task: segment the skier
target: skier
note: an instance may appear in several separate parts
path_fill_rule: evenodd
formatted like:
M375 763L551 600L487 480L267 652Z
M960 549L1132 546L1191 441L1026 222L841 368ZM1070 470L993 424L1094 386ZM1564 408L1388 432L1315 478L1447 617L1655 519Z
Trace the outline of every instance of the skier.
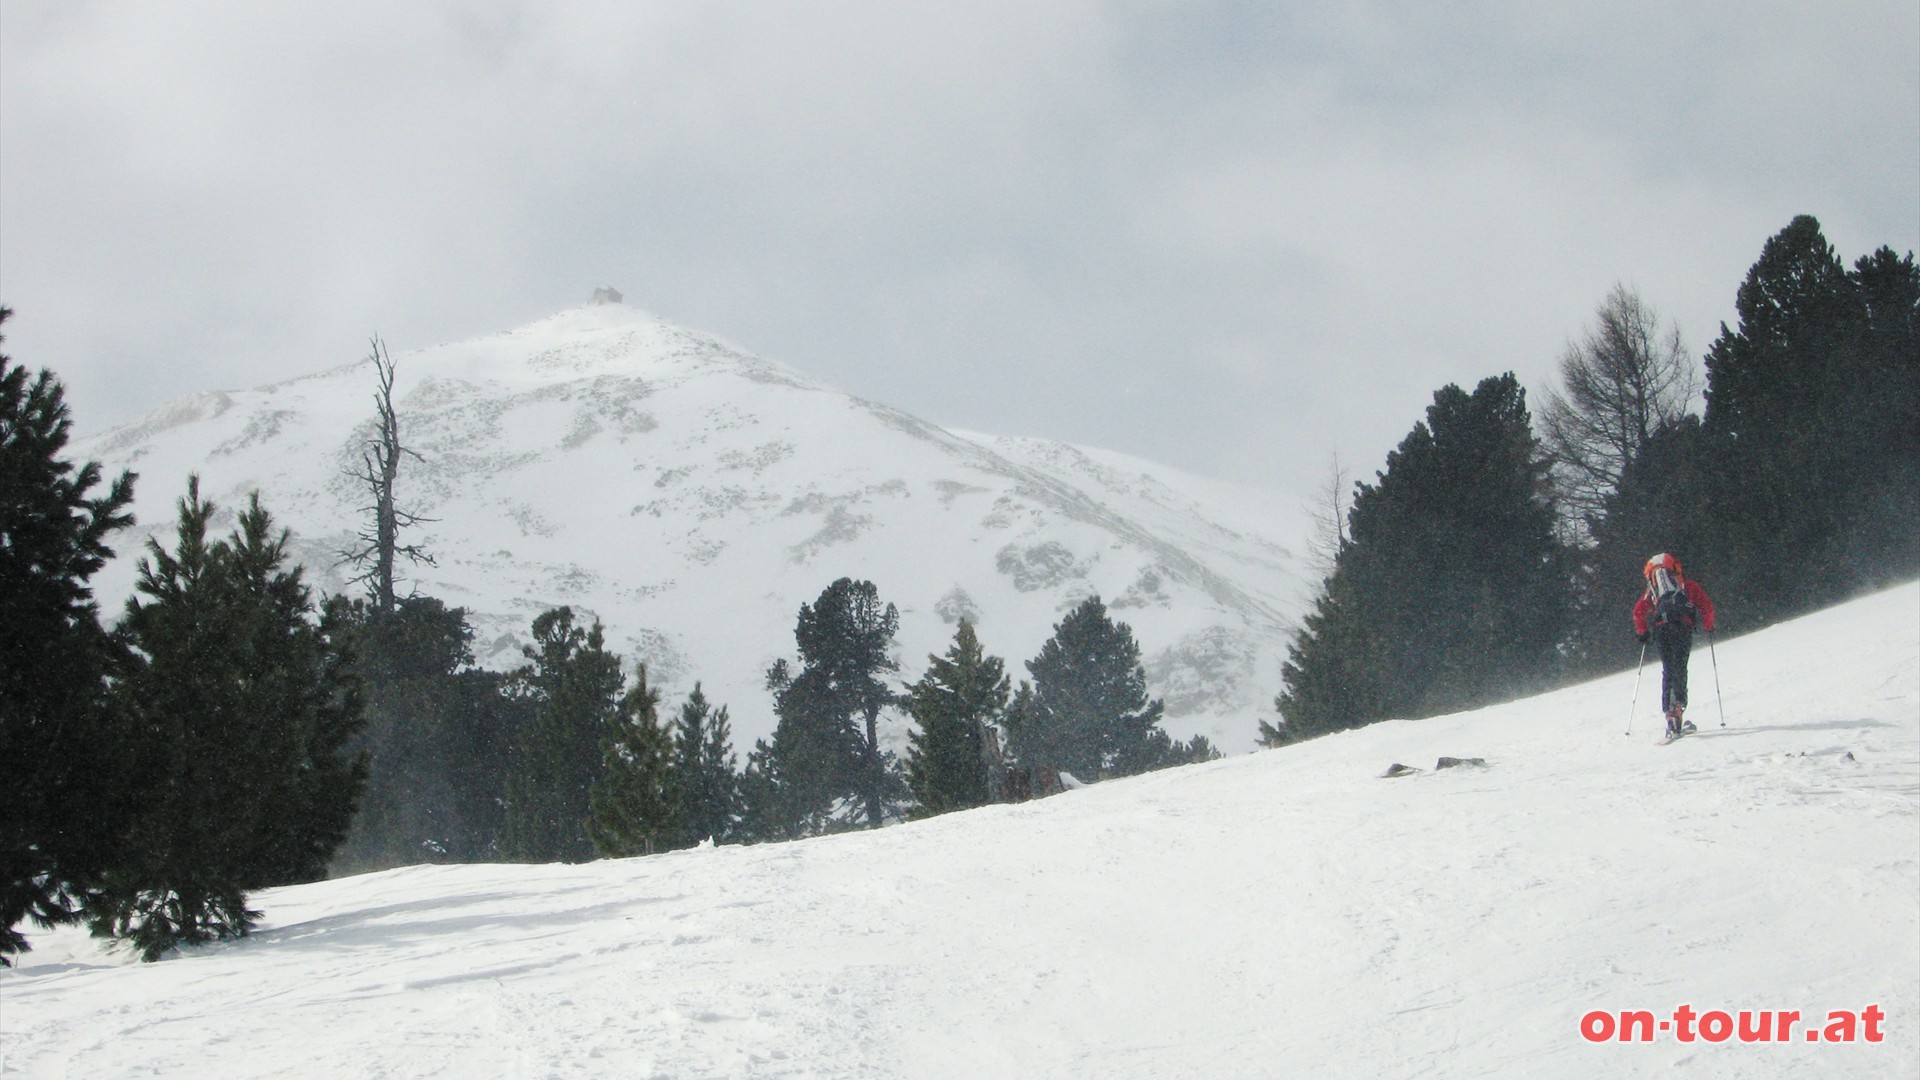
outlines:
M1632 616L1637 638L1644 647L1651 637L1656 638L1662 663L1662 698L1669 740L1697 730L1693 724L1683 719L1687 701L1687 666L1695 624L1710 632L1715 628L1715 611L1709 596L1697 582L1684 578L1679 561L1672 554L1660 553L1647 560L1643 571L1648 586L1634 606Z

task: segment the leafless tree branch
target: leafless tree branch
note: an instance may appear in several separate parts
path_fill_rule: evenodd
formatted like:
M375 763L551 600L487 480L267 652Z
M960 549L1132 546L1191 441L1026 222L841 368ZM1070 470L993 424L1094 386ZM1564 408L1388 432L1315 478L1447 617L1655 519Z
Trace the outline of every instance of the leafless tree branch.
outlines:
M1541 413L1542 441L1550 460L1557 495L1574 538L1584 537L1630 462L1637 457L1656 430L1683 417L1699 386L1697 369L1676 326L1662 327L1658 314L1626 285L1616 285L1596 312L1596 321L1578 342L1570 342L1559 363L1563 391L1550 392Z
M438 565L421 545L399 543L400 530L433 521L396 507L395 488L402 457L425 460L401 443L392 393L397 368L378 337L371 340L371 355L379 383L375 395L377 432L364 449L356 477L372 495L372 504L360 510L373 516L370 526L357 534L361 545L342 554L342 562L365 569L349 581L367 586L378 611L391 614L395 605L396 562L400 558L429 566Z

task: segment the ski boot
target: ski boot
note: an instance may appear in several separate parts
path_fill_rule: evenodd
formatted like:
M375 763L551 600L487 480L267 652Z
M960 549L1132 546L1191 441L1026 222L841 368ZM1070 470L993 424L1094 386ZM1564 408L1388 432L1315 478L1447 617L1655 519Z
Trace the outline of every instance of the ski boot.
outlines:
M1665 714L1666 724L1666 738L1670 741L1680 738L1686 733L1682 718L1683 708L1679 706L1669 707Z

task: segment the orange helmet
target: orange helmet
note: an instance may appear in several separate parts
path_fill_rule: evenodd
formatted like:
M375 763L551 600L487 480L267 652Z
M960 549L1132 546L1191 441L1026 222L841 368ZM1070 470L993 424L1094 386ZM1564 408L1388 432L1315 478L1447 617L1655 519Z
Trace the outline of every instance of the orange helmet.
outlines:
M1667 570L1675 580L1679 580L1683 578L1680 561L1670 554L1664 552L1652 556L1646 563L1643 569L1643 576L1651 581L1658 570Z

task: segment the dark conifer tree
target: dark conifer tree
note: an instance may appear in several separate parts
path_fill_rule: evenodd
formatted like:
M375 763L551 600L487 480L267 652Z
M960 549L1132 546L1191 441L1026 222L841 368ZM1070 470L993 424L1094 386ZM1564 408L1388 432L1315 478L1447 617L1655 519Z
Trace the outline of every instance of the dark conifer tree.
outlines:
M589 630L576 627L571 609L563 606L541 614L532 625L534 644L523 650L530 663L513 673L513 694L529 706L531 717L515 740L514 765L505 785L501 853L507 859L527 862L590 861L595 853L587 833L591 788L603 765L599 739L619 711L623 681L618 658L604 649L602 628L597 621Z
M601 738L602 770L590 788L589 835L596 850L604 857L621 858L651 854L673 847L681 831L678 800L670 777L673 753L672 738L658 720L659 692L649 688L644 665L639 668L636 685L621 698L619 709L609 716Z
M737 762L730 740L730 723L726 706L712 707L697 682L673 726L670 776L678 808L678 846L691 846L710 839L717 843L732 838L740 801Z
M1003 752L1014 765L1030 769L1036 766L1059 768L1055 763L1066 759L1069 751L1067 733L1038 710L1032 681L1023 678L1014 687L1001 717L1000 725L1005 734Z
M877 718L894 694L878 676L898 669L889 652L898 623L897 608L880 603L873 583L842 578L830 585L813 605L803 605L794 630L803 668L795 675L783 659L770 668L767 681L779 719L769 753L784 793L777 801L785 818L784 827L808 832L825 828L839 800L850 797L862 803L868 827L878 827L901 786L890 758L878 746Z
M1853 592L1920 572L1920 500L1914 481L1920 472L1920 344L1915 328L1920 282L1913 260L1884 249L1859 261L1849 274L1811 216L1800 216L1768 241L1737 294L1738 330L1723 329L1707 355L1708 385L1705 425L1715 552L1721 570L1715 586L1731 626L1754 625L1844 599Z
M761 843L790 839L809 834L805 809L796 804L797 787L786 782L780 771L779 758L768 740L758 739L748 755L748 762L740 777L739 794L740 815L734 826L734 835L744 843Z
M1174 743L1172 753L1168 756L1173 764L1201 763L1220 759L1223 755L1204 734L1196 734L1185 743Z
M249 717L222 704L223 692L245 683L226 645L242 636L224 610L228 596L214 543L207 535L213 505L200 499L196 477L180 507L174 551L169 552L150 540L150 557L141 563L140 597L130 601L121 631L136 651L123 667L115 699L136 724L143 766L140 787L146 807L134 829L130 848L112 874L112 895L98 897L88 913L96 935L127 939L150 961L181 944L193 944L246 934L259 915L245 906L252 852L263 811L248 791L281 747L246 730Z
M1204 734L1197 734L1185 742L1174 741L1163 729L1156 726L1148 731L1127 766L1127 772L1115 772L1117 776L1215 760L1222 756Z
M1352 574L1341 574L1336 564L1336 572L1326 580L1296 635L1282 669L1285 688L1273 704L1280 715L1278 724L1259 723L1262 744L1273 747L1372 722L1389 716L1390 682L1375 669L1379 661Z
M274 802L262 821L261 862L249 886L266 887L325 879L328 863L348 833L368 771L365 755L350 748L364 725L364 703L351 672L351 647L340 621L316 610L299 568L286 566L287 530L276 531L256 492L221 551L235 580L240 607L250 618L246 655L261 717L275 719L285 731L280 768L268 775L281 784L273 791Z
M1877 587L1920 574L1920 271L1911 252L1901 258L1886 246L1857 261L1852 275L1856 296L1862 307L1863 324L1847 386L1851 400L1840 408L1836 428L1847 441L1841 450L1858 484L1852 507L1854 515L1840 555L1864 587Z
M1163 703L1147 698L1145 674L1139 660L1139 648L1127 624L1113 622L1098 597L1090 597L1059 622L1038 656L1026 664L1033 681L1030 693L1024 684L1007 716L1009 749L1023 766L1050 766L1089 783L1105 776L1129 775L1169 764L1170 743L1158 727Z
M285 567L285 531L276 533L256 494L231 537L210 543L206 532L215 507L200 497L196 477L181 503L174 551L152 542L120 629L129 648L114 691L117 707L132 721L142 756L136 795L143 807L127 846L87 911L96 933L126 939L151 961L176 946L244 935L258 914L246 909L245 893L256 888L316 879L347 830L365 763L343 750L360 723L360 705L333 627L314 623L311 599L298 569Z
M453 704L446 712L457 721L448 728L448 769L454 825L448 829L449 857L457 861L498 861L504 858L506 791L517 764L516 749L518 736L533 725L532 702L513 690L511 674L475 669L461 672L454 684Z
M111 556L107 536L131 522L132 475L123 473L102 492L98 464L76 466L63 457L71 426L61 384L45 370L33 378L0 353L0 613L0 762L7 775L0 783L0 967L28 945L16 927L28 919L44 927L72 921L83 898L113 859L130 814L127 740L113 725L104 701L111 640L100 627L88 580ZM0 324L12 313L0 307Z
M929 668L920 680L909 687L905 708L918 726L911 734L906 763L906 780L924 814L932 815L982 805L990 801L987 739L990 726L1000 721L1009 700L1009 681L1000 658L985 655L969 620L962 618L946 656L929 656Z
M766 686L773 695L777 721L771 740L756 740L743 781L743 796L750 835L760 841L816 835L831 829L841 803L852 789L858 759L848 715L838 711L820 678L796 678L784 658L770 667Z
M1824 399L1834 398L1843 367L1840 354L1854 333L1846 270L1811 216L1800 216L1767 242L1738 293L1739 330L1724 328L1709 351L1706 426L1713 462L1711 513L1723 569L1714 586L1730 618L1763 621L1809 606L1816 596L1831 596L1841 575L1834 536L1851 483L1834 472L1829 456L1820 444Z
M336 595L327 601L326 612L352 644L367 722L355 747L367 753L370 775L348 838L338 854L336 865L358 872L435 860L442 848L437 810L447 799L435 729L441 697L439 683L472 660L463 612L424 598L399 602L392 617L380 618L374 605Z
M474 669L465 611L427 596L400 597L390 615L382 616L372 603L331 597L327 613L349 633L366 704L367 725L356 745L369 754L369 779L349 838L336 857L336 868L365 871L423 862L466 861L487 857L498 822L499 778L491 776L505 752L499 676Z
M1284 669L1286 688L1277 701L1285 725L1274 734L1287 741L1394 717L1418 717L1482 704L1545 685L1557 675L1557 650L1566 630L1566 576L1545 479L1546 464L1531 434L1524 392L1511 374L1484 380L1471 395L1451 385L1437 392L1427 415L1391 455L1376 485L1359 484L1349 519L1350 530L1332 575L1295 641Z

